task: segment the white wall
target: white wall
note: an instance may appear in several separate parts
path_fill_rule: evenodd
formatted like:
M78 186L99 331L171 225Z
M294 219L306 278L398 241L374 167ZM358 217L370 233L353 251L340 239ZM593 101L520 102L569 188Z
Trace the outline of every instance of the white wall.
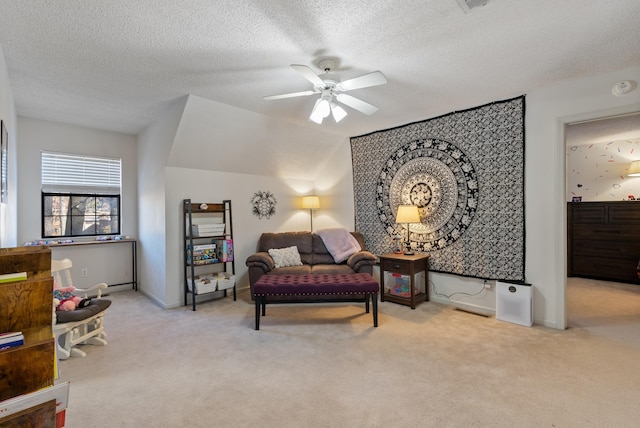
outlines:
M534 287L534 321L551 327L566 328L566 256L565 149L564 126L568 123L640 110L640 90L622 97L616 97L610 92L614 83L640 77L640 66L619 71L566 82L550 87L533 91L527 95L525 171L526 243L526 278Z
M165 306L167 291L166 283L167 279L167 246L175 246L177 241L171 241L167 231L166 219L165 170L166 162L173 143L187 98L187 96L175 102L151 125L144 130L138 137L138 170L139 220L139 290L145 294L161 306Z
M7 66L1 44L0 47L0 118L4 123L8 133L8 154L7 167L8 173L7 177L8 181L8 203L0 203L0 247L10 247L17 246L17 229L16 225L17 219L17 192L18 188L17 175L17 120L12 91L9 80Z
M313 212L314 230L326 228L344 227L349 230L354 230L355 224L355 216L352 161L351 160L351 148L349 139L345 138L343 142L339 144L333 154L329 155L321 166L319 172L314 178L314 193L320 196L320 209Z
M339 208L324 217L322 211L313 214L321 215L320 222L332 226L353 227L353 200L349 157L343 158L349 147L345 138L308 127L276 120L199 97L190 95L172 112L170 120L161 119L149 128L159 128L158 122L166 123L167 128L161 132L146 131L140 138L140 183L141 205L149 193L162 195L165 212L163 219L156 212L150 220L145 214L147 208L141 207L141 236L145 247L151 243L152 250L142 252L141 260L142 290L163 307L175 307L183 304L183 278L181 216L182 200L188 198L195 202L220 202L225 199L232 200L235 264L238 288L248 286L247 270L244 264L247 257L254 252L260 233L267 232L309 230L309 212L301 209L300 197L321 190L332 197L323 198L328 207L335 196ZM278 200L275 216L260 219L252 214L250 200L257 191L271 191ZM320 189L314 189L314 178L318 175L327 175ZM162 245L148 239L164 232L166 237ZM157 230L147 232L142 222L157 224ZM148 171L153 170L153 178L161 168L164 176L150 181ZM340 158L334 163L323 160L332 153ZM254 171L268 171L274 175L261 175ZM254 172L248 173L226 172L229 170ZM154 140L159 140L161 149L157 149ZM156 149L152 156L142 155ZM348 187L341 189L346 182ZM182 111L176 122L181 107Z
M567 192L566 201L571 201L575 197L580 197L582 202L591 201L617 201L630 200L629 195L640 200L640 177L628 177L628 170L632 161L636 160L640 151L640 138L630 138L628 139L597 143L576 145L567 140Z
M249 281L245 261L248 256L255 252L257 241L261 233L304 230L308 230L309 226L308 212L300 208L300 192L296 189L309 187L311 183L298 180L284 180L280 178L169 167L165 169L166 189L166 227L167 245L166 296L165 307L175 307L183 304L183 266L182 203L183 199L190 199L195 203L219 203L226 199L232 200L232 217L234 237L234 251L237 288L248 287ZM276 213L269 218L259 218L252 213L251 196L258 190L269 191L277 197Z
M17 151L18 159L17 165L19 189L17 201L19 216L17 223L17 245L23 245L26 241L41 240L41 150L103 156L122 159L122 182L123 188L121 196L122 235L137 236L138 201L136 172L137 168L136 140L134 136L23 117L19 117L17 122L19 146ZM97 245L52 248L52 258L59 259L66 257L71 258L74 264L73 275L75 285L81 288L102 282L116 284L129 281L132 275L131 256L126 256L126 262L123 266L119 261L122 255L121 246L107 244ZM88 277L81 277L79 273L81 268L87 268ZM87 238L74 238L76 242Z
M138 201L137 184L137 153L135 136L28 118L20 117L18 121L18 133L19 139L17 171L18 169L19 195L17 203L19 215L17 231L18 243L22 246L25 242L41 239L41 151L49 151L110 157L122 159L122 184L123 188L121 197L122 223L121 235L137 236Z

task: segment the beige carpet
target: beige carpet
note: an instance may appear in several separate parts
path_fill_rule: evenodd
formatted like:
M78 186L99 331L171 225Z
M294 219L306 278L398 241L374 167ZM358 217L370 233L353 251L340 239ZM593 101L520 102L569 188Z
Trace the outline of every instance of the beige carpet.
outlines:
M529 328L458 311L440 304L426 303L413 309L388 302L380 303L380 326L373 329L371 314L365 314L361 305L269 305L260 331L254 331L253 308L245 291L235 303L231 298L203 303L195 313L188 308L162 310L136 291L114 293L106 324L109 346L84 346L87 358L74 358L61 362L62 379L72 381L66 427L529 427L637 427L640 423L640 287L585 280L570 280L569 330L562 331L536 326Z

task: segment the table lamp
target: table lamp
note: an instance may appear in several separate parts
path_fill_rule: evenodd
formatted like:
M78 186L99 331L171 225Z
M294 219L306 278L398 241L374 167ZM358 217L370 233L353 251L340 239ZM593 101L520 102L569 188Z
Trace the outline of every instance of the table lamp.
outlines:
M413 255L414 253L410 248L409 227L409 223L420 223L421 221L419 211L417 206L413 205L400 205L397 210L396 223L405 223L407 228L407 245L404 252L405 255Z

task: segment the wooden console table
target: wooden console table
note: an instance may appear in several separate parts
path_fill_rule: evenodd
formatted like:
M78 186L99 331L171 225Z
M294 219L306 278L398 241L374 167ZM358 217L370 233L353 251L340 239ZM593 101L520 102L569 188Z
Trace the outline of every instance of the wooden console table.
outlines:
M132 281L114 284L107 284L110 286L115 286L131 284L134 290L138 290L137 269L137 240L133 239L123 239L117 240L108 240L100 241L98 240L56 244L51 246L51 248L64 247L81 247L89 245L94 245L117 244L127 243L131 245L132 257L132 276L131 280Z
M385 300L409 306L413 309L421 302L429 300L428 293L428 275L429 267L428 262L429 254L422 254L408 255L391 253L379 256L380 262L380 299L383 303ZM389 272L395 274L406 275L410 277L410 287L409 291L410 295L407 297L391 294L385 290L384 282L385 272ZM423 271L425 275L425 290L416 290L416 286L415 275Z

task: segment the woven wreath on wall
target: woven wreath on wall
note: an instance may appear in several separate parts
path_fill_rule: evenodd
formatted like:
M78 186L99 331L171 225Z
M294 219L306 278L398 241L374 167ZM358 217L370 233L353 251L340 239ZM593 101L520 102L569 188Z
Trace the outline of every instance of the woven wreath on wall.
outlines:
M265 218L269 219L273 215L275 215L276 211L277 200L274 194L269 191L258 191L253 194L250 201L252 205L252 214L256 216L260 219Z

